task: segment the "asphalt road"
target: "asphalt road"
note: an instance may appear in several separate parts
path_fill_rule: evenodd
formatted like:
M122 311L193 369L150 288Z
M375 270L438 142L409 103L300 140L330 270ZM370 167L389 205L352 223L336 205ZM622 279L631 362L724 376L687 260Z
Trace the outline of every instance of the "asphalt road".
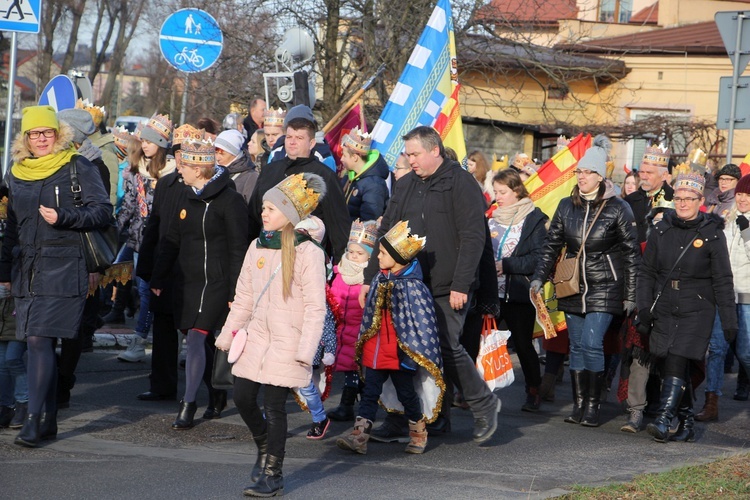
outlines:
M575 484L595 485L628 480L638 473L655 472L747 451L750 440L750 403L733 401L729 395L720 399L720 423L697 424L697 442L657 444L644 432L634 435L618 431L627 418L613 398L602 406L602 427L586 428L562 422L572 405L568 377L557 388L557 402L543 404L541 411L533 414L519 411L524 399L522 375L517 369L515 384L501 392L503 407L495 437L480 447L470 440L473 421L470 412L456 408L452 409L453 432L443 437L430 438L425 455L406 455L403 444L370 443L367 456L349 454L335 447L335 436L349 431L349 424L334 422L322 442L304 439L311 420L293 401L288 402L290 432L284 465L285 495L291 498L321 499L352 498L543 498L565 493ZM217 499L242 497L255 456L255 447L232 402L220 420L202 421L191 431L174 431L169 427L177 412L177 402L139 402L134 396L148 389L148 362L132 364L117 362L115 349L98 349L82 356L70 408L59 412L59 438L36 449L21 448L12 443L17 431L0 430L0 490L2 498L63 499ZM337 406L342 382L336 379L334 394L325 404L328 409ZM202 415L207 399L205 388L200 388L198 416ZM724 387L729 394L733 393L736 375L728 375Z

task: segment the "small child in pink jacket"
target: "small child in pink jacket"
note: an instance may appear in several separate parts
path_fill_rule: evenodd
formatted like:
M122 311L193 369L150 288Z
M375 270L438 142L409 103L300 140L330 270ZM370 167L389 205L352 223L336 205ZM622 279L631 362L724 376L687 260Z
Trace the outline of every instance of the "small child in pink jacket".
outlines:
M361 287L364 282L364 272L376 242L378 224L374 221L361 222L358 218L352 225L346 253L342 256L338 266L334 268L335 277L331 287L331 292L338 308L337 315L341 320L337 329L337 351L334 371L344 372L344 386L339 406L327 414L328 418L335 421L355 421L354 404L359 392L359 368L355 359L355 347L358 339L363 312L358 300Z
M324 251L308 233L294 228L314 210L325 193L325 183L321 177L310 173L290 175L264 194L262 211L263 231L248 249L236 287L236 292L229 315L216 342L217 349L230 350L230 359L240 352L233 366L234 384L234 402L243 420L251 432L258 449L257 459L251 474L252 484L243 491L245 496L271 497L283 493L282 467L287 433L286 402L291 389L309 386L312 375L312 364L321 339L326 311L326 272ZM264 395L262 411L257 401L261 387Z

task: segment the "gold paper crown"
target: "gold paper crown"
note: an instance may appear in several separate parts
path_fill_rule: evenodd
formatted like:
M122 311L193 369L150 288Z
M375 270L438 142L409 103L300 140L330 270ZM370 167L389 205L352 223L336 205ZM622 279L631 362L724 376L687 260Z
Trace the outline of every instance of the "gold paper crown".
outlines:
M283 127L284 120L286 116L286 111L281 108L280 107L277 111L272 108L264 111L264 127L268 126L279 127Z
M182 165L187 165L195 167L215 166L215 149L213 143L209 140L190 140L181 143L181 161Z
M154 114L151 118L146 125L146 127L151 128L164 138L168 142L170 142L172 134L173 128L173 124L167 115L158 114Z
M668 168L669 159L671 154L668 148L662 144L658 146L650 146L645 149L641 163L641 165L648 165L660 168Z
M86 110L91 115L96 127L99 127L103 120L106 112L104 107L97 106L92 103L86 99L81 99L79 98L76 103L76 108Z
M288 176L276 186L293 204L298 214L300 219L303 219L312 213L318 205L320 194L312 189L307 187L307 182L304 178L302 173Z
M420 237L411 233L408 221L400 221L387 232L383 237L387 242L399 255L405 261L410 261L426 246L426 237Z
M359 127L355 127L347 134L342 139L341 144L342 148L347 147L359 155L367 155L371 148L372 136L365 132L360 131Z
M662 189L654 198L652 202L652 209L667 208L675 208L673 200L666 200L664 193Z
M703 197L703 193L705 185L705 177L699 173L691 172L692 173L682 174L677 177L673 187L674 191L681 189L690 190Z
M378 223L374 221L365 221L363 222L358 219L352 223L349 238L349 243L354 243L360 245L365 245L371 249L374 248L377 238Z
M704 167L704 170L707 163L708 158L706 153L699 148L698 148L691 151L688 156L688 161L692 164L698 165Z
M191 125L186 123L174 130L172 145L182 144L189 141L199 141L204 138L205 133L205 129L197 129Z
M512 166L519 170L521 170L527 165L532 162L530 157L524 153L516 153L516 154L512 163Z

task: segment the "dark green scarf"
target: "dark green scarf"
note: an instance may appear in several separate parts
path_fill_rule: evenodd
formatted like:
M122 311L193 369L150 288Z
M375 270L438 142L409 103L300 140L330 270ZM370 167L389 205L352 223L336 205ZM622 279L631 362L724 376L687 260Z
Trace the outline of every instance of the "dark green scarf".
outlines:
M261 231L257 244L257 248L281 249L281 237L282 231ZM296 246L305 241L310 241L320 247L320 245L310 235L305 232L297 231L295 229L295 246Z

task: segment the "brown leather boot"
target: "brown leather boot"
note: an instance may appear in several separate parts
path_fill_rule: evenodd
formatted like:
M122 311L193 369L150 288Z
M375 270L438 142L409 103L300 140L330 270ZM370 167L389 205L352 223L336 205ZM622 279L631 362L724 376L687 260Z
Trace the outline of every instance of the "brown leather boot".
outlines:
M405 450L406 453L416 454L420 454L424 453L427 444L428 434L426 430L426 421L424 417L416 422L409 420L409 429L410 441Z
M370 432L372 428L372 421L358 416L356 419L352 432L348 435L338 438L336 442L337 446L344 450L353 451L360 454L366 454L367 450L367 443L370 437Z
M703 408L700 413L695 416L695 420L703 422L717 421L719 417L718 410L718 395L714 392L705 392L705 403Z

